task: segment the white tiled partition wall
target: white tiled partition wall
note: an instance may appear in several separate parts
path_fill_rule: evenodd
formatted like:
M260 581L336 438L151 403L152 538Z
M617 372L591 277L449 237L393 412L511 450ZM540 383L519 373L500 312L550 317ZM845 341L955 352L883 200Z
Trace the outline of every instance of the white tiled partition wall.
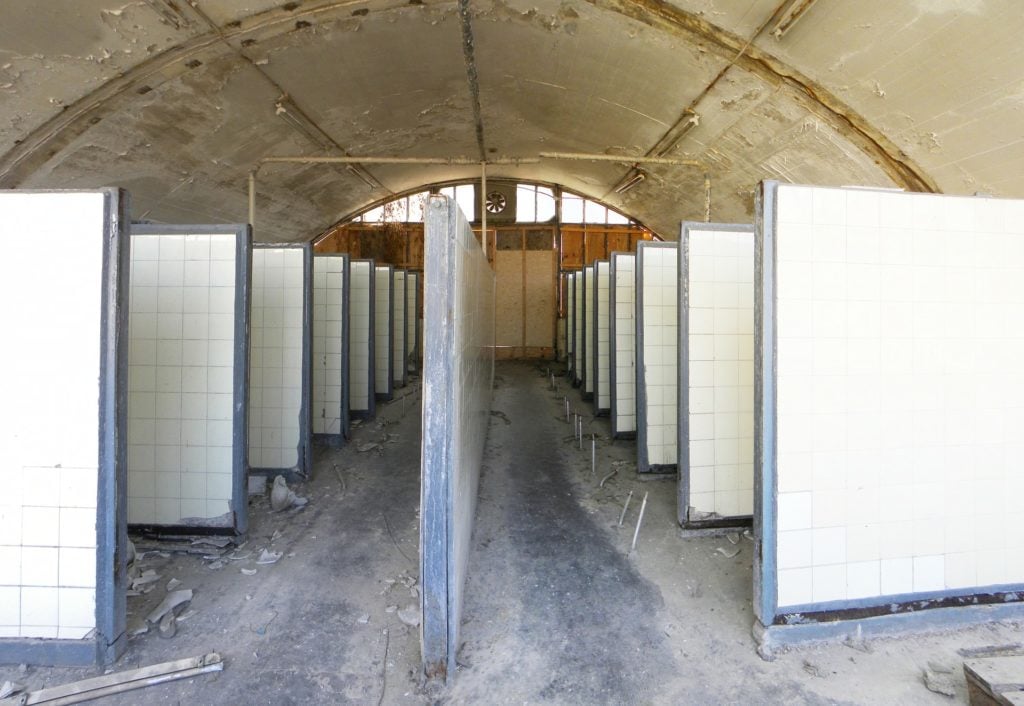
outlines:
M375 336L375 393L378 399L389 400L393 395L393 345L394 309L393 305L394 285L393 279L394 269L391 265L376 266L374 306Z
M636 432L635 309L635 296L636 286L634 253L611 253L610 262L610 338L609 352L611 423L612 436L616 438L632 438Z
M420 303L420 286L421 280L419 272L407 271L406 276L406 340L407 372L417 372L418 366L419 350L418 346L420 323L419 315Z
M594 317L594 307L592 301L592 295L595 279L593 265L583 268L582 307L582 338L583 360L582 376L583 380L583 397L588 400L594 392L594 362L593 347L595 322Z
M576 273L569 273L565 275L566 279L566 301L565 305L566 315L566 356L567 372L571 380L574 373L575 365L574 335L575 333L575 285Z
M250 241L248 226L187 226L133 225L131 247L128 412L128 524L178 531L193 525L239 533L246 530L245 446L246 346Z
M392 344L393 354L393 383L395 387L402 387L406 385L408 375L407 352L407 343L406 338L408 329L407 316L408 295L407 290L407 273L403 270L396 269L393 274L393 340Z
M584 364L583 316L584 308L583 303L584 293L583 270L574 273L573 318L573 357L574 361L573 370L573 376L574 384L579 385L583 382Z
M754 380L754 227L750 225L683 223L679 251L679 436L679 522L686 527L719 526L749 524L753 513Z
M428 678L455 674L463 600L479 480L491 406L494 363L494 302L495 274L455 201L442 196L432 196L427 204L425 270L425 323L426 329L423 388L423 429L420 534L420 560L422 625L420 635L424 672Z
M375 266L373 260L352 260L350 264L349 291L349 409L351 416L358 418L372 417L375 412L374 380L375 376L375 308L374 304L375 286Z
M593 293L590 300L594 309L593 339L594 399L593 407L596 414L604 414L610 410L610 354L609 350L610 328L610 316L609 312L610 298L610 263L606 261L597 261L594 265L594 282Z
M311 470L309 375L310 371L312 286L312 254L310 246L286 246L256 244L252 257L252 284L249 419L249 467L259 472L292 471L306 476Z
M759 348L757 458L760 485L755 508L755 528L760 524L761 561L755 565L757 615L762 625L779 624L798 612L803 623L846 617L854 607L859 615L905 613L862 623L944 619L943 614L992 616L1020 599L1024 583L1024 478L1019 465L1024 409L1024 202L856 189L802 187L766 182L758 198ZM926 610L975 603L1001 605Z
M675 469L677 462L677 364L678 259L676 243L642 241L637 244L636 260L637 292L636 311L637 437L638 473Z
M348 342L349 258L347 254L316 254L313 259L312 402L312 433L338 441L348 436L349 429L348 416Z
M1 663L90 664L115 660L124 646L125 613L124 556L126 518L123 511L126 470L124 372L127 360L128 219L124 192L112 189L89 192L0 191L0 285L9 304L0 309L0 328L5 334L3 403L0 407L0 609L0 659Z

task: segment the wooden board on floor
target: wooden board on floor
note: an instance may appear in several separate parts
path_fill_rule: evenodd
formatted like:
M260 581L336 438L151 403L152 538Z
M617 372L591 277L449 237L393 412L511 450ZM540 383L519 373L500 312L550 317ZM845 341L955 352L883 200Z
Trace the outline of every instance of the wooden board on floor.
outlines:
M988 658L965 661L963 667L968 686L969 699L971 706L1005 706L1013 704L1024 704L1024 655L1014 655Z

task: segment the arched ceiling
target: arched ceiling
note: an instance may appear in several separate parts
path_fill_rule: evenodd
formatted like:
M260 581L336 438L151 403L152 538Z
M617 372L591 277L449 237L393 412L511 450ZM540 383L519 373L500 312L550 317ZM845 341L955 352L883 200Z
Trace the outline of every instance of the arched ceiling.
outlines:
M274 0L5 0L0 32L0 188L125 186L132 194L134 217L167 222L232 222L247 220L247 175L265 156L342 155L408 157L529 158L546 151L662 156L703 161L712 184L712 219L750 222L754 185L763 178L818 184L854 184L1024 197L1024 73L1021 69L1023 17L1017 0L817 0L781 39L770 32L791 0L464 0L312 0L285 2ZM480 168L469 165L267 165L258 173L256 231L258 240L308 241L339 219L389 195L429 183L477 176ZM615 206L672 239L680 221L704 216L704 170L693 166L643 165L647 179L621 194L613 191L631 172L629 163L543 160L534 164L491 164L487 175L557 183ZM315 127L298 129L277 113L281 95ZM700 122L683 132L693 113Z

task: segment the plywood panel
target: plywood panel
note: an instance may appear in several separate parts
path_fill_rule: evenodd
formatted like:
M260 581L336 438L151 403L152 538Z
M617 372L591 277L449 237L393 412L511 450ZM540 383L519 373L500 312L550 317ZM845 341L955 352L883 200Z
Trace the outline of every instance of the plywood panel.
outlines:
M552 349L554 345L555 319L557 310L555 273L556 269L556 255L554 251L550 250L528 250L524 253L525 271L524 291L526 296L524 311L524 345L533 348Z
M523 252L517 248L513 250L498 249L495 254L494 266L497 284L496 315L497 336L496 345L505 348L520 348L523 344Z

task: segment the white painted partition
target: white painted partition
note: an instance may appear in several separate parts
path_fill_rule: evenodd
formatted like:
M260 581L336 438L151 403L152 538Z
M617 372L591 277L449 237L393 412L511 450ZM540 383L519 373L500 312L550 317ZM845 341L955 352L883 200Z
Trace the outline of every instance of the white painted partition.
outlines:
M406 337L408 329L407 314L408 295L407 290L407 273L403 270L396 269L393 274L393 329L392 336L393 362L393 383L395 387L404 387L407 382L408 370L407 347Z
M593 294L590 300L594 311L593 338L594 400L593 404L595 416L610 412L610 353L609 349L610 339L610 263L606 261L597 261L594 265L594 281Z
M393 365L394 359L393 350L394 340L393 336L394 324L394 267L390 265L376 265L374 305L375 339L375 383L374 388L377 398L381 400L390 400L393 396Z
M989 620L1024 615L1024 524L1020 429L1024 426L1024 202L871 190L804 187L766 182L758 197L758 377L756 382L759 486L754 516L761 546L755 569L755 608L767 647L793 636L815 637L853 630L842 618L860 619L856 628L865 632L901 625L942 626L954 620ZM784 625L798 615L802 628Z
M584 308L583 304L584 298L584 282L583 269L575 273L574 282L574 354L573 379L576 386L582 385L584 373L584 351L583 318Z
M636 260L637 294L636 310L637 436L638 472L644 473L659 470L674 470L677 463L677 340L678 282L677 243L642 241L637 244Z
M128 219L125 193L112 189L89 192L0 191L0 285L8 303L0 309L0 328L4 333L5 376L0 411L0 621L0 664L87 664L112 662L125 646L125 577L126 387L128 304Z
M635 300L636 282L634 253L611 253L610 262L610 340L609 353L611 420L611 431L614 438L633 438L636 432L636 418L635 321Z
M420 321L419 317L420 303L420 273L409 271L406 275L406 320L407 324L406 335L407 372L418 372L419 349L418 345Z
M350 264L349 317L349 410L352 417L363 419L375 416L374 382L375 378L375 266L373 260L351 260Z
M423 438L420 530L422 595L421 651L425 675L430 678L454 674L460 637L461 614L478 487L491 404L494 363L494 302L495 274L455 201L441 196L431 196L427 205L425 231L426 333L423 388Z
M128 407L128 521L132 525L179 533L198 526L232 533L245 531L247 523L246 454L246 400L250 238L248 226L190 226L132 225Z
M733 526L750 524L753 510L754 398L754 226L687 222L682 225L679 252L679 393L678 432L679 466L679 523L686 527Z
M349 256L345 254L316 254L313 259L312 402L312 432L336 443L349 435L348 359L349 341L348 329L349 317Z
M595 378L594 365L594 340L595 318L594 306L592 301L595 284L594 265L583 267L582 308L582 332L583 364L582 376L583 380L583 395L584 399L590 399L594 392L594 382Z
M280 472L293 472L307 476L311 471L310 414L310 373L312 294L312 249L308 246L255 244L252 258L252 284L249 411L249 464L251 470L271 475Z
M571 272L565 275L566 279L566 349L567 372L571 380L574 376L575 368L575 287L576 273Z

